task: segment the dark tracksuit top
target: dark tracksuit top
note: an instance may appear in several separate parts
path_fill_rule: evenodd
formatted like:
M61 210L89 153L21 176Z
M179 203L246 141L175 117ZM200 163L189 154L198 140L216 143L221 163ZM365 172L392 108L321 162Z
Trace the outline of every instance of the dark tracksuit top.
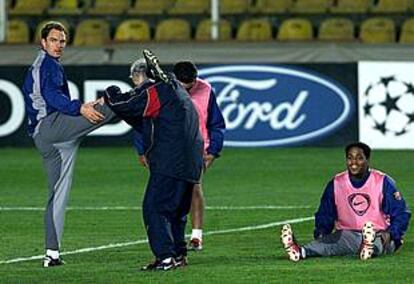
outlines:
M383 200L381 208L383 213L390 216L390 221L391 223L388 230L397 247L401 246L401 240L406 230L407 230L411 214L407 207L405 200L401 196L395 185L395 182L390 177L385 176L383 184ZM327 185L322 196L319 208L315 215L315 226L314 237L316 238L320 236L329 234L333 231L337 217L337 212L335 204L334 187L334 183L332 179ZM369 177L369 173L362 181L355 181L351 179L351 183L355 188L359 188L363 186Z
M217 103L216 97L213 89L211 89L207 110L208 114L207 117L206 126L208 131L208 135L210 142L206 150L206 153L215 156L216 158L220 156L220 153L223 147L224 136L225 128L225 123L220 109ZM145 155L145 147L142 135L142 130L138 127L133 133L133 143L134 147L139 155Z
M111 109L134 128L142 132L145 147L144 149L149 165L150 172L168 176L194 183L198 183L200 178L203 164L203 141L199 131L198 117L197 112L188 94L178 81L172 79L170 84L162 82L155 82L148 80L127 93L122 93L118 87L112 86L106 90L105 99Z
M79 116L81 104L80 100L71 100L67 80L62 66L59 59L53 57L41 48L37 57L32 65L27 72L23 87L23 91L28 119L28 135L33 136L36 127L43 118L57 111L72 116Z

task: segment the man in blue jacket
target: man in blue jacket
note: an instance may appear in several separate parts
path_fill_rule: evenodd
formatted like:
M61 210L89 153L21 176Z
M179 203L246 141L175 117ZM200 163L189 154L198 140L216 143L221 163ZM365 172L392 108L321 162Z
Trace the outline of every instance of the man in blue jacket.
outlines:
M42 156L44 165L47 175L49 192L45 215L45 243L46 253L43 263L44 268L63 264L60 255L60 247L64 224L65 210L70 192L77 149L83 137L92 131L115 118L115 114L101 101L82 104L79 100L71 100L67 80L60 59L66 44L66 31L63 25L57 22L49 22L41 29L41 48L37 57L27 72L23 87L26 111L28 118L28 133L33 139L36 147Z
M186 91L176 79L167 77L165 73L159 68L158 60L151 52L144 50L145 58L139 59L136 63L136 87L127 93L122 93L117 86L110 86L106 91L105 100L113 111L142 134L145 155L150 173L143 202L143 218L149 241L150 247L155 257L155 261L143 267L143 270L168 270L187 264L186 256L187 252L185 236L186 217L190 209L193 185L200 182L203 163L203 141L199 131L199 126L197 113Z
M348 144L345 149L347 171L338 174L328 183L322 196L319 208L315 215L315 225L314 236L315 240L301 247L295 240L291 226L287 224L282 227L281 234L281 240L290 260L295 262L308 257L321 256L350 255L359 255L360 260L367 260L374 256L392 253L399 249L403 242L403 236L407 229L411 215L404 200L392 179L384 173L369 167L369 162L371 151L369 146L360 142Z
M223 147L225 127L225 122L216 100L216 97L213 89L207 81L198 78L198 71L194 63L190 61L180 61L174 65L173 72L176 77L187 91L197 111L199 120L200 132L204 141L204 170L208 169L216 158L218 158ZM202 230L204 218L204 199L202 187L202 182L194 185L191 209L192 232L188 248L189 250L198 251L202 250ZM148 166L144 152L144 147L142 139L142 132L134 131L134 145L140 157L140 161L144 166ZM131 77L134 82L139 74L135 72L137 66L135 62L131 67Z

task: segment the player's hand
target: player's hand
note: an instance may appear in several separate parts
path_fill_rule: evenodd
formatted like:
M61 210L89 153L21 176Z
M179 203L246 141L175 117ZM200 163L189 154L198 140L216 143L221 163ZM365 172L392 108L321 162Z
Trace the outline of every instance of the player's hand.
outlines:
M215 158L214 155L208 154L206 154L203 156L204 164L205 169L208 169L212 164Z
M139 157L139 161L144 167L148 168L148 162L145 156L146 155L140 155Z
M95 109L94 106L99 103L99 100L96 101L87 103L86 103L81 106L80 111L81 115L83 116L89 121L94 124L96 124L100 122L105 118L104 115Z

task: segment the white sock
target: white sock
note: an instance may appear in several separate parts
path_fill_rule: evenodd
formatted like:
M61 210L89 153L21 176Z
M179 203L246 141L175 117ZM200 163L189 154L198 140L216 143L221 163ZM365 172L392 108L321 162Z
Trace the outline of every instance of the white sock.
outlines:
M301 247L301 258L305 259L306 257L306 251L304 247Z
M192 230L191 239L192 239L196 238L200 240L202 240L202 229L194 229Z
M46 251L46 255L49 256L54 259L58 259L59 257L59 252L60 251L56 250L47 249Z
M163 260L162 259L162 263L169 263L173 260L172 259L170 256L169 258L167 258Z

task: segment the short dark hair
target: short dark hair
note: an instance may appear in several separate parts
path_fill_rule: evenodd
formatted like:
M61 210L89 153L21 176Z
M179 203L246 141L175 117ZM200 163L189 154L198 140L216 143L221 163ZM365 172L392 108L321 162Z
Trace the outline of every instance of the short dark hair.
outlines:
M178 80L184 83L190 83L197 79L198 73L197 68L193 62L189 61L182 61L177 63L176 63L173 68L173 72Z
M59 22L55 21L50 21L45 24L41 30L41 39L46 39L52 29L57 29L55 30L63 31L67 37L67 32L65 27L64 26L64 25Z
M347 145L345 149L345 155L348 155L349 150L354 147L362 149L363 152L367 160L368 158L369 160L371 152L371 148L366 144L361 142L355 142Z

